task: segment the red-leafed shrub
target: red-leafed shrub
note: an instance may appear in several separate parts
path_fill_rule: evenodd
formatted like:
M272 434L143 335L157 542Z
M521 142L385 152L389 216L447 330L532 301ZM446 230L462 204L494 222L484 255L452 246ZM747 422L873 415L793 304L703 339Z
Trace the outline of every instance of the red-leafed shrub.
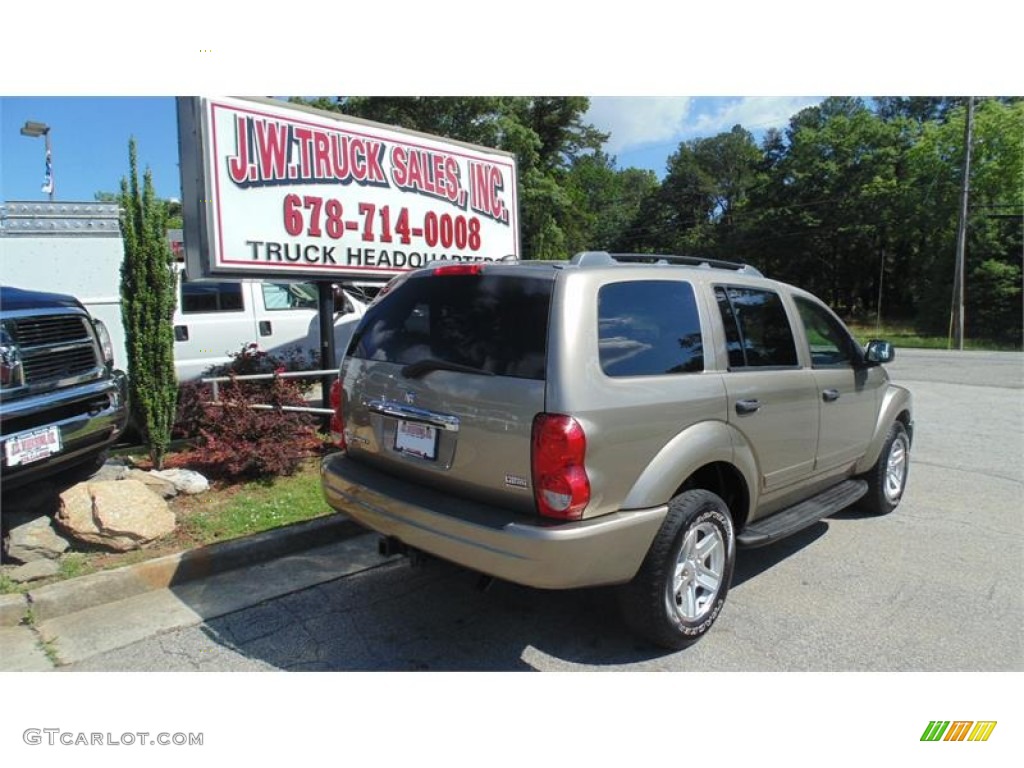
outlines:
M276 409L282 406L305 406L300 379L274 379L257 381L233 381L219 384L218 404L213 404L212 385L189 382L182 386L179 398L177 429L179 434L193 438L195 448L189 453L188 465L214 477L233 480L294 474L303 459L319 452L323 444L317 433L318 419L315 415L278 410L253 409L252 404L269 405ZM244 348L225 370L210 374L236 376L287 370L288 364L254 348Z

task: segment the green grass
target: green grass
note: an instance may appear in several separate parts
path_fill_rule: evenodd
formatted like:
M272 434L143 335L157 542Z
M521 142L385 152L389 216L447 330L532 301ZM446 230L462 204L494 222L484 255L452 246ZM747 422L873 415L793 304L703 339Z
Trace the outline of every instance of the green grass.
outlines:
M96 570L89 561L88 557L85 553L75 552L66 554L60 559L58 576L62 579L73 578L85 575Z
M17 593L27 591L28 587L27 585L17 583L4 573L0 573L0 595Z
M252 482L243 485L235 492L209 504L198 505L183 523L188 534L203 544L239 537L326 515L332 512L324 500L319 480L318 462L312 461L303 465L294 476L277 478L269 482Z
M864 344L871 339L885 339L898 348L949 349L951 346L948 338L944 336L928 336L917 333L913 328L897 325L883 325L877 328L872 324L862 324L852 323L847 326L860 343ZM1019 350L1021 348L987 340L965 339L964 348L970 350L1007 351Z

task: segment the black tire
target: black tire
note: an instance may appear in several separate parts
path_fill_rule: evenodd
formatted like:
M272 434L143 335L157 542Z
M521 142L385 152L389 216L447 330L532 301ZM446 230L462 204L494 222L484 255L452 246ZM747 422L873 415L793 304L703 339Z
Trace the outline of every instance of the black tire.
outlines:
M910 442L909 437L903 424L897 420L891 427L877 461L870 471L863 476L868 482L869 490L861 503L862 507L872 514L881 515L887 514L897 507L905 490L909 470Z
M620 608L625 622L633 631L657 645L672 650L680 650L698 641L710 628L721 611L730 586L735 560L735 533L728 507L720 497L709 491L697 489L684 492L672 499L667 516L634 579L619 589ZM705 544L705 551L697 551L698 544Z

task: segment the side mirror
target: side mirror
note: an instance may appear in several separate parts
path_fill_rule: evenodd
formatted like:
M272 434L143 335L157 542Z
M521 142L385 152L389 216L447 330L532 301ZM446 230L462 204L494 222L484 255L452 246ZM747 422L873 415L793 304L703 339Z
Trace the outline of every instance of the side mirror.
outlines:
M892 344L884 340L870 340L865 348L864 359L867 364L877 365L891 362L895 357L895 349Z
M335 318L349 314L354 312L355 310L347 295L341 289L336 289L334 293L334 314Z

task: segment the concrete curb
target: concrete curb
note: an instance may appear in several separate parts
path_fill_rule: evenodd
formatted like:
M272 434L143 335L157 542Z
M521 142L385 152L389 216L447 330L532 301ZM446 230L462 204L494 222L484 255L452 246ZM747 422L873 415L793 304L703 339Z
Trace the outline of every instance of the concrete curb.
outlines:
M131 597L146 592L170 587L299 551L349 538L367 532L364 528L341 513L328 516L139 563L47 585L30 590L24 595L0 596L0 626L16 626L31 611L34 622L40 622Z

